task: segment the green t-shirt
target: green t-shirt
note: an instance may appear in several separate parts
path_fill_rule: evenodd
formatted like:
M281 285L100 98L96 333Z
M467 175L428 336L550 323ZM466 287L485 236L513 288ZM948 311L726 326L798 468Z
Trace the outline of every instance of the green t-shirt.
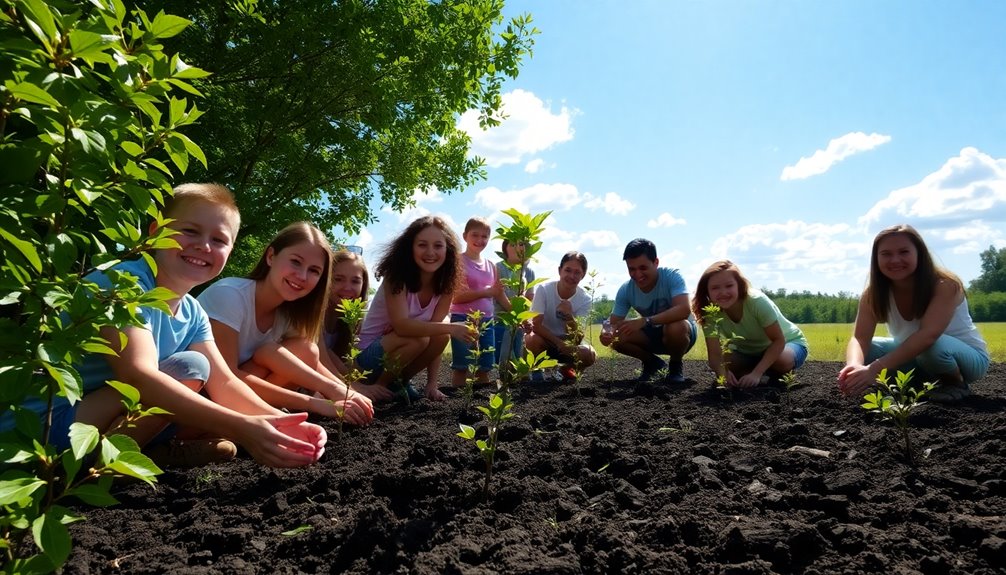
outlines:
M743 338L734 340L733 344L738 352L750 355L760 355L770 346L771 342L764 329L777 322L782 330L786 343L797 343L807 346L807 341L798 326L784 317L774 302L761 292L752 288L743 303L741 321L735 322L724 313L723 319L719 324L720 329L730 336ZM706 338L714 337L712 321L702 327Z

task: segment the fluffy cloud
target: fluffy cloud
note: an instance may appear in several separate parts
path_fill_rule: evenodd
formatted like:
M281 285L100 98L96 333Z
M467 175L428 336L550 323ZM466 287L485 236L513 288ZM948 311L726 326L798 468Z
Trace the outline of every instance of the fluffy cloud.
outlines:
M897 223L909 223L920 228L934 228L953 227L982 222L1006 222L1006 159L995 159L971 147L962 149L958 156L949 159L936 171L923 178L919 183L893 191L884 199L874 205L859 221L872 232Z
M834 225L797 221L782 223L748 225L714 241L709 251L715 259L729 259L737 262L755 286L792 287L792 282L785 279L787 272L813 274L816 278L835 281L838 290L857 289L865 278L869 259L870 241L861 230L844 224Z
M537 173L543 169L544 165L544 160L540 158L536 158L526 163L524 170L526 173L533 174Z
M612 192L608 192L603 198L595 197L589 194L585 194L586 200L584 204L585 207L592 210L602 209L606 212L612 215L626 215L636 207L633 203Z
M803 179L825 173L834 165L852 155L875 148L890 141L891 136L874 133L868 135L862 132L853 132L831 140L825 150L817 150L811 157L802 157L794 166L787 166L783 169L781 177L782 181Z
M548 210L568 210L584 201L584 195L580 193L574 185L559 183L555 184L536 184L530 187L516 190L504 191L494 187L485 188L477 192L475 196L475 203L493 211L514 208L523 212L538 212Z
M647 226L650 228L668 228L677 225L683 225L687 223L685 219L673 217L669 212L663 212L656 219L652 219L647 222Z
M466 111L458 120L458 128L466 132L471 138L471 152L485 159L488 166L494 167L521 162L523 158L550 148L556 144L572 140L574 132L570 123L575 112L563 105L558 113L553 113L549 103L544 102L531 92L518 89L502 95L502 111L505 117L499 126L484 131L479 125L477 109Z

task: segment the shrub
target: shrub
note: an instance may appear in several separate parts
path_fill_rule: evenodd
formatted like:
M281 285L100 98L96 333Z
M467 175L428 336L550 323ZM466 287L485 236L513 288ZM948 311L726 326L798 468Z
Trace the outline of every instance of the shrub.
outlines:
M75 403L83 394L81 378L74 367L87 353L113 353L99 333L100 328L139 325L138 306L152 306L164 310L173 294L160 288L143 294L132 275L109 273L113 288L105 290L82 278L92 270L104 270L125 258L141 256L154 265L148 250L177 246L165 228L148 237L149 222L165 223L160 213L175 170L184 173L192 156L204 162L203 152L178 130L195 121L202 112L186 100L170 95L178 90L199 95L187 81L206 73L163 51L160 40L179 34L190 22L161 12L151 18L141 10L127 11L121 0L92 0L87 3L0 0L0 193L0 397L0 412L17 425L0 437L0 558L0 572L43 572L58 569L70 553L70 539L66 525L79 519L61 504L71 496L90 504L104 505L116 502L107 492L113 475L128 475L151 482L158 470L126 435L101 436L94 427L76 424L71 430L71 449L59 451L50 444L48 419L15 407L34 397L51 409L57 395ZM131 420L160 410L142 410L135 389L119 384Z

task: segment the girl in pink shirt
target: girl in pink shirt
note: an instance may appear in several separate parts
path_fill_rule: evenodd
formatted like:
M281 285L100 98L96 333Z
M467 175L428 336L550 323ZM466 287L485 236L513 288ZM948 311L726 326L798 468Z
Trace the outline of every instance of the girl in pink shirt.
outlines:
M454 295L450 310L452 323L465 322L471 312L476 310L482 313L478 341L481 354L478 358L477 382L484 384L489 382L489 374L494 364L495 334L491 328L495 301L503 301L505 297L503 286L497 277L495 265L481 255L490 240L491 228L484 218L474 217L467 221L463 236L466 246L462 259L465 277L461 287ZM472 344L464 339L452 338L452 386L464 387L469 367L475 360L470 356Z
M443 219L436 216L425 216L416 220L388 246L375 269L375 276L383 280L375 295L361 330L359 346L362 352L356 357L357 367L370 372L367 377L377 385L396 391L402 386L412 401L421 397L409 380L425 367L427 373L426 398L439 402L446 397L438 388L438 375L441 355L451 337L473 342L478 335L466 325L445 322L456 286L463 276L458 238Z

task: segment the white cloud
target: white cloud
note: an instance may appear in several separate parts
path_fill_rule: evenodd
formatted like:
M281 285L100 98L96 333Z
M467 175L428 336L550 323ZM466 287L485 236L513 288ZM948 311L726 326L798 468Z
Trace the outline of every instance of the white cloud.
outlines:
M837 290L854 291L862 287L868 266L871 241L862 230L843 224L828 224L791 221L782 223L748 225L715 240L709 251L715 259L729 259L737 263L743 272L755 286L782 287L792 288L793 282L787 280L787 275L811 274L818 279L818 284L833 281Z
M372 234L364 227L360 232L355 243L357 245L363 248L366 248L372 244L374 239Z
M874 205L859 221L874 232L887 226L899 223L909 223L918 228L934 228L968 226L978 222L1006 222L1006 159L995 159L972 147L961 149L959 155L948 160L936 171L923 178L919 183L893 191L884 199Z
M593 210L602 209L606 212L612 215L626 215L636 207L633 203L612 192L607 192L603 198L595 197L590 194L585 194L586 203L583 205L587 208Z
M852 155L875 148L890 141L892 136L873 133L868 135L862 132L853 132L831 140L825 150L817 150L811 157L802 157L794 166L787 166L782 170L781 180L798 180L825 173L834 165Z
M647 226L650 228L668 228L677 225L685 225L687 221L682 218L676 218L667 212L663 212L656 219L652 219L647 222Z
M478 191L475 196L475 203L493 211L514 208L523 212L538 212L548 210L568 210L582 202L584 197L573 184L536 184L530 187L516 190L504 191L494 187L489 187Z
M471 137L471 152L485 159L487 165L491 167L520 163L524 157L549 149L556 144L572 140L574 133L571 124L572 117L576 112L563 105L558 113L552 112L550 103L544 102L531 92L518 89L502 95L502 111L506 116L499 126L484 131L478 124L478 110L468 110L459 118L458 127Z
M536 158L526 163L524 170L527 173L533 174L537 173L543 169L544 165L544 160L540 158Z

